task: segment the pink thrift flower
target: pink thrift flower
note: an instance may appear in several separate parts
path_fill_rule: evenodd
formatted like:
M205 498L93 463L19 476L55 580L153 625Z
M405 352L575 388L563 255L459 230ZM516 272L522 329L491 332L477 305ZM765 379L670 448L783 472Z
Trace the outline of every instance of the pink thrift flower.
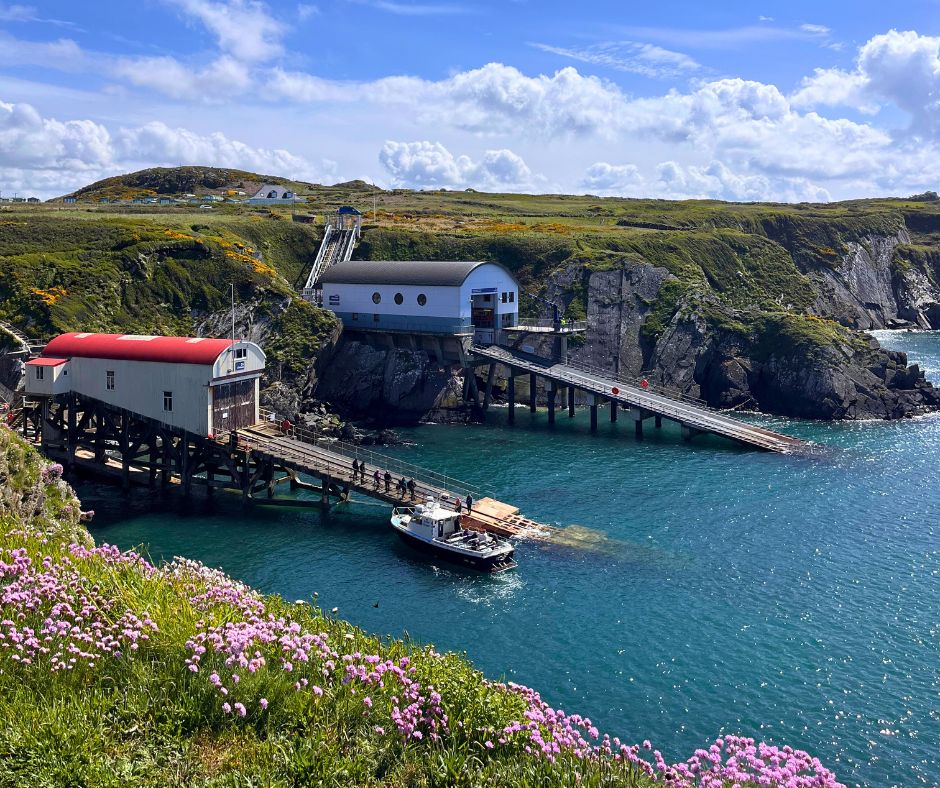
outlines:
M485 747L488 749L493 749L494 745L492 741L488 740L486 741L485 742Z
M235 710L241 718L246 716L246 707L242 703L238 702L234 704Z
M222 708L223 712L227 714L231 712L231 706L228 702L224 702L226 703L223 703Z
M259 700L259 704L264 711L268 708L268 701L266 698L262 698Z

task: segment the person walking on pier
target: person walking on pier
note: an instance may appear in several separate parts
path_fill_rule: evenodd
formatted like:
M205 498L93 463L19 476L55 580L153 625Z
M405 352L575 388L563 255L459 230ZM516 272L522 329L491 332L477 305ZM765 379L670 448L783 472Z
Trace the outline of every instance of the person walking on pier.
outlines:
M417 485L415 479L411 478L407 483L407 487L410 493L410 497L412 501L416 501L416 489Z
M403 500L407 492L407 480L402 476L398 483L399 495Z
M390 493L390 488L392 477L389 471L386 471L384 475L385 493Z
M359 468L357 460L353 459L352 464L352 482L356 482L359 472Z
M461 500L459 496L455 496L454 509L455 513L460 514L462 507Z
M373 489L377 491L379 489L380 481L380 473L378 469L375 469L373 476Z
M472 513L472 507L473 499L472 494L468 493L465 501L468 514Z

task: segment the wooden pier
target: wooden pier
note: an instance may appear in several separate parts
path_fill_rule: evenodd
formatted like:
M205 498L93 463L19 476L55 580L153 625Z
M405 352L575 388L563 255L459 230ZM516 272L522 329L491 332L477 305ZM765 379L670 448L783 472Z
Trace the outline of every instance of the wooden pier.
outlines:
M156 488L174 488L189 496L194 487L204 487L209 495L221 490L240 494L246 504L305 507L316 506L326 509L349 499L353 493L395 506L420 503L432 497L453 508L461 501L463 527L519 538L547 539L557 530L524 517L518 508L483 495L479 489L444 474L295 427L286 430L269 421L211 438L193 435L132 412L74 393L24 407L17 423L24 436L40 443L45 453L67 466L111 477L128 490L133 483ZM316 493L315 498L277 495L285 484L291 491L304 490ZM402 479L415 481L414 493L400 493L396 484ZM352 462L365 465L364 474L353 473ZM468 494L474 499L469 513L464 502ZM392 476L387 487L384 476L387 471ZM377 484L373 477L377 470L380 478Z
M807 450L810 445L796 438L745 422L676 393L663 391L642 382L630 382L570 364L556 362L512 348L494 345L483 346L475 345L471 350L478 363L490 362L483 407L490 403L494 366L499 363L509 369L508 381L509 421L514 423L515 393L515 376L529 375L529 409L535 410L535 384L538 376L548 381L548 423L554 423L556 407L566 404L570 417L575 413L575 391L585 392L591 411L591 429L596 431L599 405L609 403L611 421L617 421L619 408L634 422L637 439L643 437L644 421L653 418L656 428L661 427L663 417L676 422L681 426L683 439L688 440L698 434L715 434L748 446L780 453L792 453ZM565 404L562 392L567 393Z

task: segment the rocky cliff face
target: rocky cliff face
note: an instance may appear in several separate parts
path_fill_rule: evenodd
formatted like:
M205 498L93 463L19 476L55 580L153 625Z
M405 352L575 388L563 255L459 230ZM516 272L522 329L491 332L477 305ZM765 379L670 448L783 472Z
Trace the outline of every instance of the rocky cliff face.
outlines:
M413 423L422 419L439 420L466 420L470 414L461 397L463 384L458 368L439 364L424 351L395 348L376 348L361 342L343 339L334 354L327 373L322 377L316 395L350 418L366 419L378 426Z
M940 289L923 271L912 268L899 268L896 263L899 245L912 243L909 233L903 229L894 236L870 235L861 240L847 243L848 251L832 269L820 268L806 272L819 294L813 308L816 314L832 318L846 325L862 329L874 329L912 326L924 329L940 328Z
M700 398L717 407L751 405L767 412L806 418L833 419L900 418L940 408L940 393L928 383L917 366L908 366L905 354L882 350L875 339L803 315L782 313L772 318L728 307L715 293L699 292L681 297L660 334L652 342L644 327L664 298L664 287L675 281L667 270L633 260L618 269L585 273L589 329L584 347L572 349L572 357L596 367L631 376L643 375L660 385ZM913 314L917 325L930 326L933 287L919 271L901 278L894 275L893 252L902 238L872 238L870 245L853 244L839 267L819 275L816 309L838 316L851 325L879 328ZM906 300L907 292L920 292L921 301Z

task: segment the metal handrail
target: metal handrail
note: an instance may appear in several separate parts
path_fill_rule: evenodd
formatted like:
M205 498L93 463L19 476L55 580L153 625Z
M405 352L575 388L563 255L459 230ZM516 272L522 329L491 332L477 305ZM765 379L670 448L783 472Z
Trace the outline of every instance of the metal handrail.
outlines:
M672 399L671 397L630 385L632 390L629 397L623 392L602 392L604 396L658 413L693 427L736 437L746 434L749 442L769 448L779 448L784 443L798 443L797 439L728 417L707 407L691 404L694 410L683 410L654 397ZM574 373L558 370L557 366L540 359L528 360L510 355L509 363L514 362L522 366L528 365L539 368L545 374L553 365L550 375L565 383L571 383L587 390L598 387L598 382ZM478 348L474 350L491 353L490 359L505 363L499 351L509 353L505 348Z
M516 328L554 328L555 324L551 319L529 318L520 318L515 326L506 326L502 329L509 330ZM588 324L587 320L564 320L559 323L561 331L578 331L587 330Z
M286 434L304 443L329 450L348 458L366 462L370 465L383 468L396 475L409 477L423 482L427 485L437 487L447 492L458 493L464 498L468 492L475 498L481 497L481 491L475 486L451 476L386 455L334 438L322 436L307 428L291 424ZM263 421L278 424L277 415L268 409L261 408L260 413Z

